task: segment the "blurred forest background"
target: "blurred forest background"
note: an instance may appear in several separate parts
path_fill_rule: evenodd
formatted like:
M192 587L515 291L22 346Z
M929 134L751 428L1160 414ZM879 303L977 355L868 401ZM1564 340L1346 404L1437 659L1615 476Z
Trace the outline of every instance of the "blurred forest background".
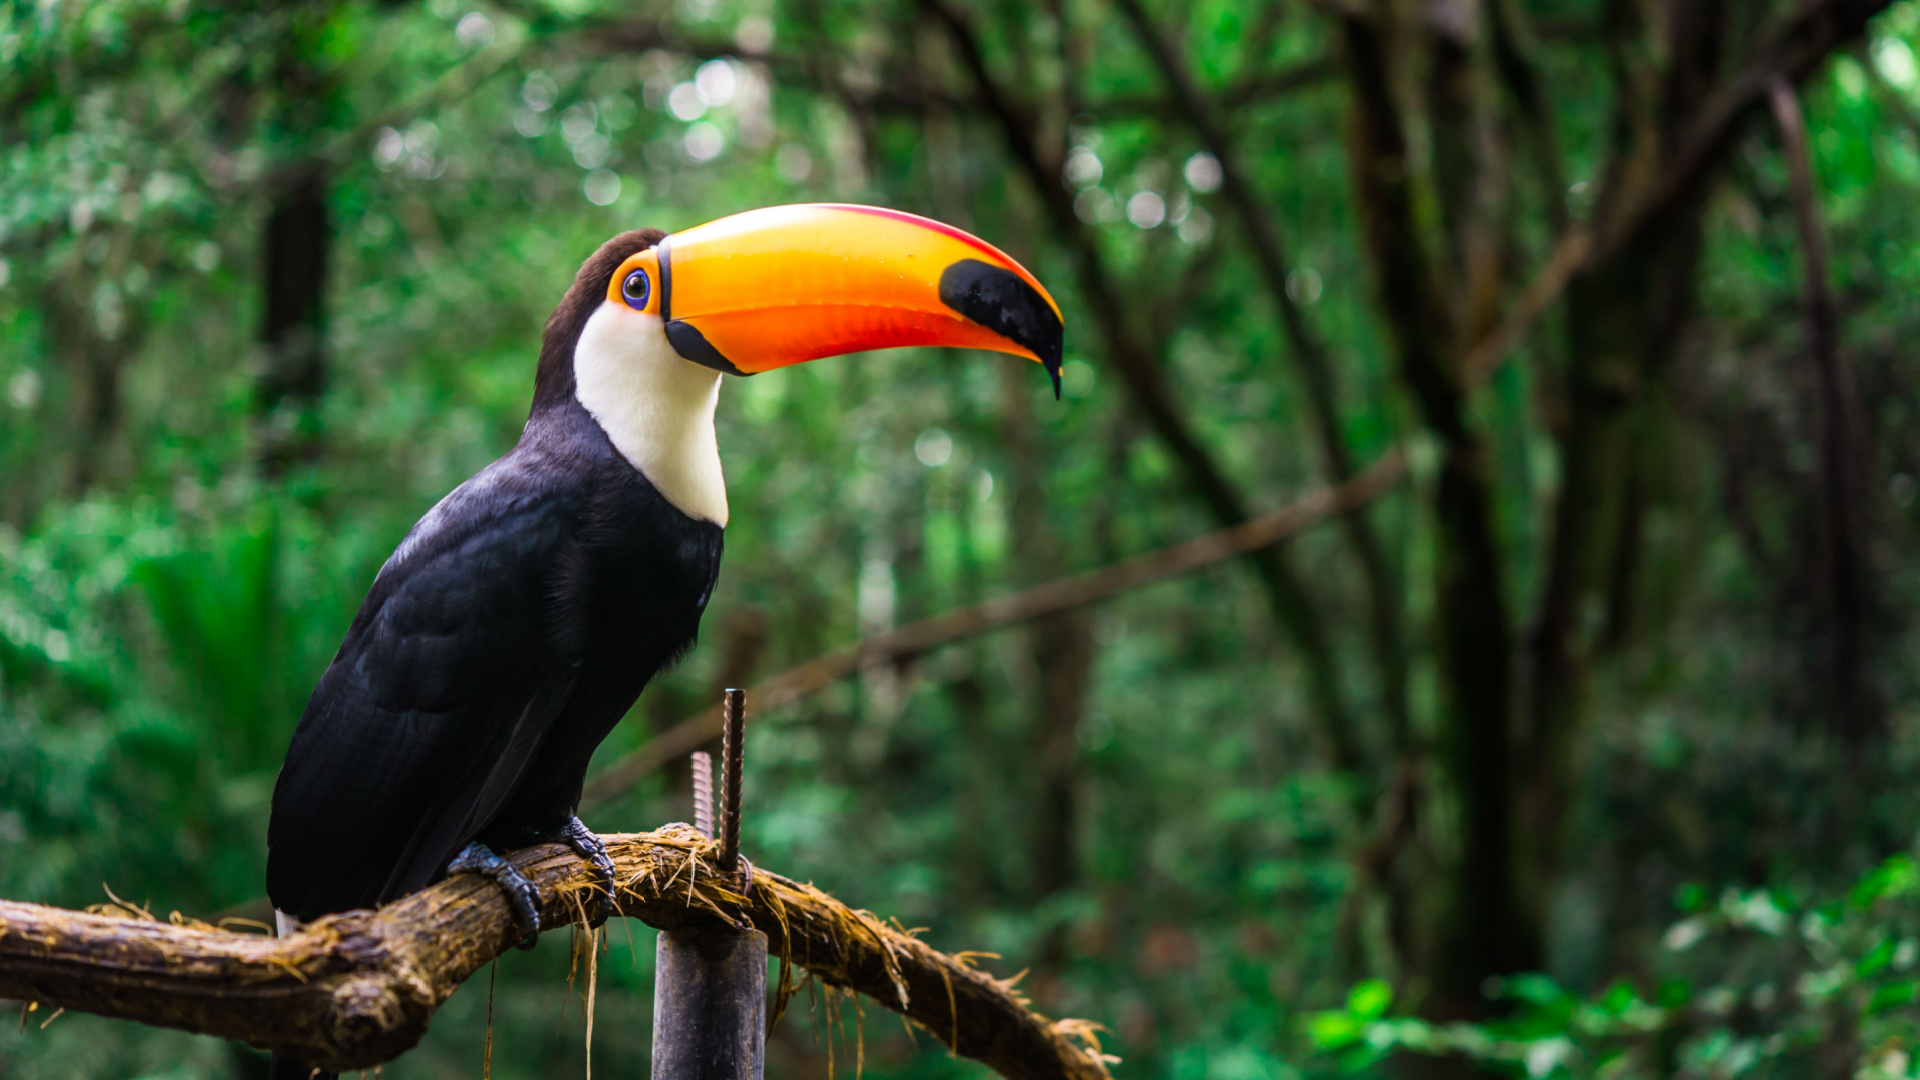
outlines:
M1017 972L1040 1010L1104 1023L1119 1076L1238 1080L1374 1072L1895 1078L1918 1075L1920 676L1913 662L1920 581L1920 4L1858 0L308 0L14 0L0 14L0 896L74 906L120 898L203 917L247 908L261 894L268 796L295 717L380 563L421 512L513 443L526 416L540 325L585 256L617 229L684 227L757 204L868 201L952 221L1011 251L1053 289L1068 317L1065 400L1028 363L928 352L850 358L726 382L719 420L733 508L726 563L699 650L649 691L602 751L603 767L739 686L886 629L1235 524L1402 452L1406 475L1367 507L1234 563L867 670L754 719L744 848L758 861ZM0 1025L0 1075L24 1078L257 1076L263 1057L209 1040L44 1010ZM561 936L499 964L492 1067L499 1077L577 1076L585 1065L580 998ZM614 926L599 985L594 1057L608 1075L646 1069L652 933ZM488 1002L475 979L388 1077L479 1076ZM770 1074L849 1074L860 1051L814 997L773 1033ZM860 1068L876 1078L978 1075L868 1007ZM585 813L604 832L688 817L679 763L616 789Z

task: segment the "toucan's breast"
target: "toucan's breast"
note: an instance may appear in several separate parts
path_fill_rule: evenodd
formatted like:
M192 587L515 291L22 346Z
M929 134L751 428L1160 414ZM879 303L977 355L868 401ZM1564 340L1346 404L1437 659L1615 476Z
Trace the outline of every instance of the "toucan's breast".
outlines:
M714 427L720 373L684 360L669 342L661 318L607 302L586 321L574 349L575 396L622 456L679 510L691 518L724 527L728 519L726 492Z

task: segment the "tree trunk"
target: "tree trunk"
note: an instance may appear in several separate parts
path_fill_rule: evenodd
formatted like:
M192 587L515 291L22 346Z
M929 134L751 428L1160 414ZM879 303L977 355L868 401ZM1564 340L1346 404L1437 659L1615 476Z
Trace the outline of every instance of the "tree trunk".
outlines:
M264 233L263 269L264 315L261 335L266 361L256 391L256 408L262 419L260 461L268 477L281 476L288 466L311 455L317 447L317 426L311 412L325 387L325 297L331 229L327 201L327 168L316 160L297 168L274 194Z
M1485 443L1465 418L1455 326L1437 284L1435 268L1415 212L1405 125L1392 88L1388 36L1374 19L1356 14L1342 20L1345 57L1353 93L1349 148L1350 171L1383 316L1392 336L1401 375L1423 422L1439 443L1441 458L1434 505L1436 634L1442 682L1439 761L1457 812L1457 855L1445 869L1446 881L1414 965L1429 989L1427 1012L1442 1019L1482 1015L1486 977L1537 966L1542 954L1539 925L1525 921L1514 891L1511 714L1511 630L1501 552L1494 525L1493 479Z
M1788 165L1801 251L1806 346L1815 372L1819 452L1819 501L1823 525L1820 548L1824 582L1823 611L1827 631L1824 682L1829 697L1833 730L1850 748L1882 740L1887 735L1884 713L1871 682L1868 664L1872 618L1865 533L1870 521L1864 503L1869 490L1859 406L1850 364L1840 350L1837 308L1829 285L1827 249L1804 119L1793 86L1782 77L1774 78L1769 95Z
M1580 619L1591 600L1611 595L1615 610L1625 611L1634 583L1618 574L1639 564L1640 514L1633 488L1633 426L1666 379L1695 299L1705 194L1703 174L1620 245L1574 276L1567 289L1566 424L1560 438L1561 479L1537 620L1532 634L1525 725L1526 903L1533 919L1545 920L1563 861L1563 836L1575 781L1573 755L1584 709L1591 653L1600 643ZM1671 167L1686 126L1714 88L1726 19L1718 2L1677 6L1663 33L1673 58L1660 78L1658 100L1641 101L1633 88L1648 81L1626 57L1640 50L1624 5L1617 9L1615 143L1600 196L1601 221L1635 203Z

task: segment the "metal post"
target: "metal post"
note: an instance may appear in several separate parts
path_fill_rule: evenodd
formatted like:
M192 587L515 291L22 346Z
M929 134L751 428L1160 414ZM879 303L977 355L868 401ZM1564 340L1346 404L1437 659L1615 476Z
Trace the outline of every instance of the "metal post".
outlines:
M651 1080L763 1080L764 1061L767 939L760 931L716 927L658 934ZM724 872L732 872L737 864L741 766L744 754L744 693L733 689L726 691L721 812L722 849L718 859ZM696 824L709 837L715 824L710 783L701 783L711 766L698 753L695 766Z

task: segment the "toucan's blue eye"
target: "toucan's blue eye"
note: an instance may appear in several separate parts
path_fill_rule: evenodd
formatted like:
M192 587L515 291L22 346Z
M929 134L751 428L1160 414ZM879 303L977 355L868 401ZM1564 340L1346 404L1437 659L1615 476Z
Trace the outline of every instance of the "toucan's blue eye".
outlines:
M622 295L628 305L636 310L644 310L650 297L650 278L643 269L635 269L628 274L622 284Z

